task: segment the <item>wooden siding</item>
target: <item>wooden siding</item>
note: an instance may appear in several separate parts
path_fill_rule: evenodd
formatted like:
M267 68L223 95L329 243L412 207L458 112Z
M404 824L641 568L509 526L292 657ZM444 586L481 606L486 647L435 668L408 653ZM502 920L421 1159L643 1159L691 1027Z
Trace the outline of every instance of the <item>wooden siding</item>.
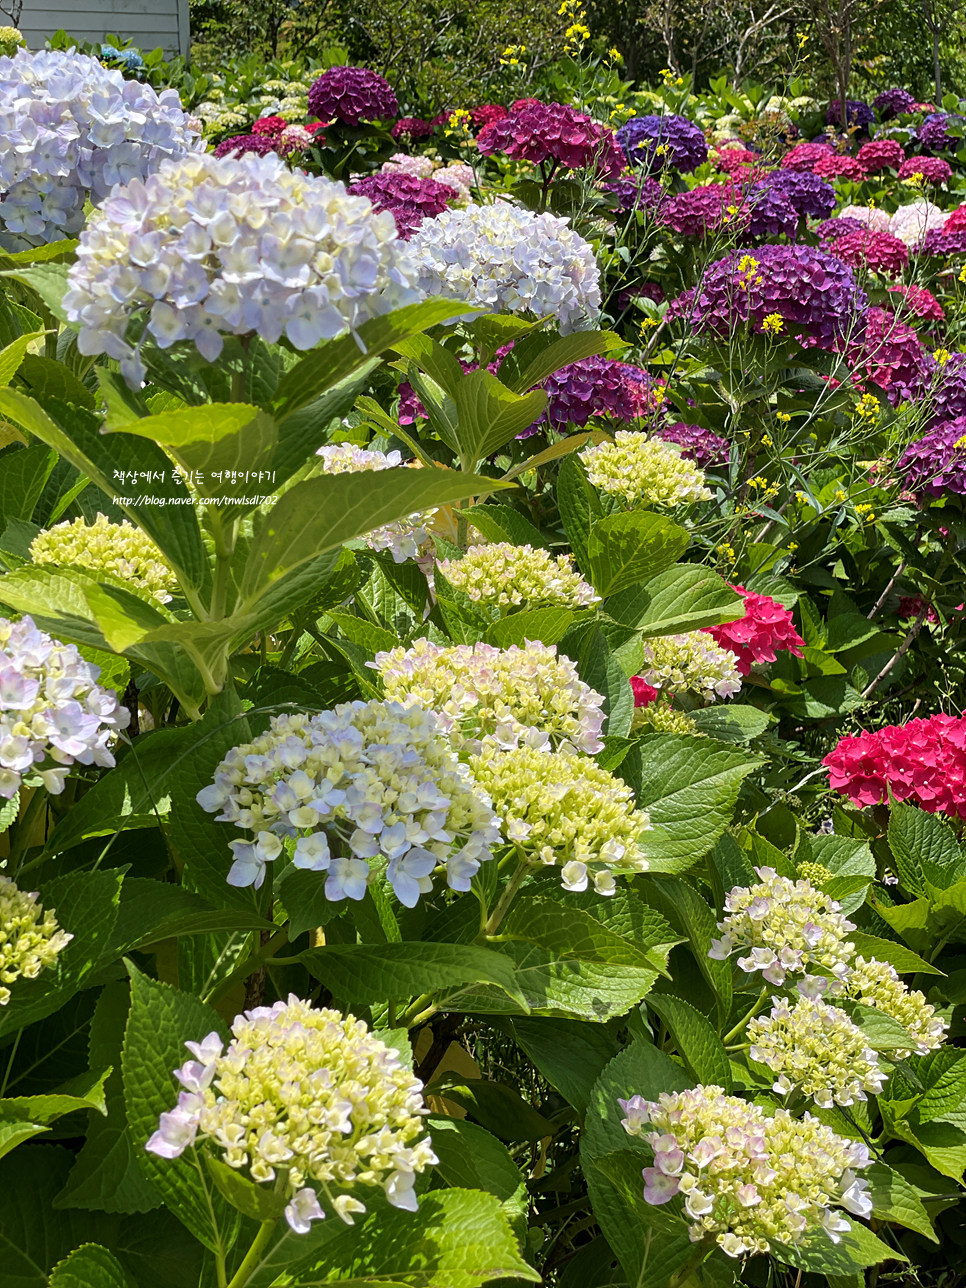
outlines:
M86 41L102 41L109 33L131 40L145 52L161 46L167 55L187 54L189 37L188 0L25 0L20 25L29 48L42 48L49 37L60 28Z

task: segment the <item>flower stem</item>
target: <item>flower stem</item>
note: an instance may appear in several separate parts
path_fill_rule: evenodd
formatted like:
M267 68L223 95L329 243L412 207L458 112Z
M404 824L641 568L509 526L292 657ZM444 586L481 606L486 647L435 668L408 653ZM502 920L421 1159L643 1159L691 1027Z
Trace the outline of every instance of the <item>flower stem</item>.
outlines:
M8 872L15 877L18 873L21 861L29 845L37 824L38 816L47 805L47 790L43 787L36 787L25 807L22 818L10 827L10 846L8 862Z
M723 1037L722 1042L727 1047L739 1034L743 1032L749 1022L762 1008L767 998L769 990L767 986L762 989L758 998L752 1007L733 1029Z
M696 1244L688 1258L672 1275L667 1282L667 1288L680 1288L709 1255L713 1246L713 1240L706 1238Z
M256 1236L237 1271L228 1284L228 1288L243 1288L251 1276L268 1245L277 1225L277 1217L262 1223Z
M509 909L512 902L530 871L537 865L530 861L523 852L520 852L520 858L517 868L511 876L500 898L483 928L483 935L487 937L495 934Z

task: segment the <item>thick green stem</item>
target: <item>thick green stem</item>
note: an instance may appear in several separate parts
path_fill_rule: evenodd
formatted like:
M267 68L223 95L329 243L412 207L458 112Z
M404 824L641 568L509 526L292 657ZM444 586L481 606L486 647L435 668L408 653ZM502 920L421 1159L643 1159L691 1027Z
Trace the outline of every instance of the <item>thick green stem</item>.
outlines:
M258 950L239 963L226 977L204 1000L210 1005L214 1006L231 991L235 984L246 978L276 955L281 948L288 942L288 928L286 924L271 939Z
M690 1255L683 1265L679 1267L669 1279L667 1283L667 1288L680 1288L709 1255L714 1245L713 1239L704 1239L695 1245Z
M510 878L501 896L483 929L483 935L487 937L495 934L528 874L538 865L529 860L525 854L521 852L518 866Z
M258 1264L271 1239L277 1225L277 1218L262 1223L256 1236L244 1259L228 1285L228 1288L244 1288Z
M238 519L232 521L226 528L222 524L219 516L214 516L211 525L215 546L215 564L212 577L212 593L209 614L209 620L218 621L224 618L226 614L230 567L238 535Z
M39 814L47 807L47 790L38 786L27 804L22 818L10 827L10 847L8 863L8 873L15 878L20 869L20 862L29 844L37 823Z
M762 990L754 1005L730 1032L723 1037L722 1042L727 1047L739 1034L743 1032L749 1022L763 1007L770 991L766 985Z

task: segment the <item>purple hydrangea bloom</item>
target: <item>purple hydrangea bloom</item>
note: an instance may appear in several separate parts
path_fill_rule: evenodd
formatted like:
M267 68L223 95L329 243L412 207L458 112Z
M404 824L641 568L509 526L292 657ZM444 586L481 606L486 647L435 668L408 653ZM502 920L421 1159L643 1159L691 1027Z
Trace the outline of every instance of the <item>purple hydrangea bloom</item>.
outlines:
M821 241L833 241L839 237L850 233L866 231L867 226L863 221L850 216L844 216L827 219L817 225L814 231Z
M934 424L966 416L966 353L952 353L939 370L938 377L932 395L932 401L934 409ZM930 359L931 366L935 369L936 365L934 360Z
M799 216L810 216L821 219L827 218L836 205L836 194L832 185L824 179L810 172L784 169L772 172L758 186L768 186L784 194Z
M874 306L866 311L864 333L847 347L846 362L857 382L868 379L885 391L892 406L898 406L901 402L920 398L928 385L933 360L924 348L916 330L887 310Z
M593 356L573 363L555 372L544 381L543 387L548 395L548 404L541 420L546 420L558 431L569 425L584 426L592 417L602 417L625 422L635 421L655 410L656 404L654 383L648 373L632 365L598 356Z
M613 193L616 197L619 208L624 211L647 210L655 210L664 197L664 189L657 179L638 174L636 175L623 175L611 182L604 183L602 187L606 191Z
M669 306L671 315L688 318L698 331L725 336L746 322L761 333L765 318L777 314L783 321L785 334L807 333L822 347L832 348L838 340L861 329L868 298L857 285L852 270L826 251L802 245L766 245L750 250L736 250L708 267L701 285L682 294Z
M662 440L679 445L682 449L683 456L694 461L701 468L728 463L729 455L729 447L727 441L710 430L697 425L681 421L673 424L659 427L655 432Z
M350 193L367 197L377 211L387 210L393 213L400 239L408 240L426 218L436 218L458 195L455 189L430 178L420 178L402 171L383 171L358 180L347 187Z
M957 137L948 133L946 127L948 122L953 121L963 123L964 118L943 113L935 113L926 117L917 129L916 136L919 143L923 148L933 152L947 150L954 150L960 145Z
M948 232L943 229L935 228L928 230L918 249L921 255L939 257L960 254L966 252L966 228L960 229L954 229Z
M863 101L853 100L847 100L846 108L849 125L861 128L873 123L875 119L875 115L871 106ZM841 125L841 103L837 100L829 104L826 114L826 124Z
M905 486L909 491L931 497L938 497L949 491L966 497L966 415L940 423L907 448L899 462L898 469L905 477Z
M748 211L747 234L753 237L768 237L782 235L793 237L797 231L799 214L788 193L782 188L772 184L757 184L748 195L747 206ZM790 171L784 173L794 178L803 177Z
M629 162L641 166L647 171L671 168L683 173L693 172L708 159L707 144L703 133L698 126L684 116L670 114L665 116L649 115L631 117L617 132L617 140Z
M900 88L894 88L881 92L873 101L873 107L883 120L896 115L909 113L914 110L916 100L907 90Z
M369 69L346 66L334 66L325 71L312 85L308 94L308 113L322 121L337 120L350 125L358 125L361 120L378 120L397 116L399 111L398 101L391 87L385 79Z

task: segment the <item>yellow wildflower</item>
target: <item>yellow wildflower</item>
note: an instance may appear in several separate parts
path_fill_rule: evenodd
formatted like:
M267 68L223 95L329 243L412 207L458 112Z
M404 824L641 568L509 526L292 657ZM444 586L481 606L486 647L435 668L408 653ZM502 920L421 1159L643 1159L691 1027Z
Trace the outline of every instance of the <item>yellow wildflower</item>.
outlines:
M856 415L864 419L874 420L878 415L881 407L879 399L873 395L869 394L864 394L856 405L855 411Z
M765 333L779 335L784 328L784 320L781 314L776 312L768 315L763 320L762 325L762 329ZM762 281L759 277L758 282Z
M939 348L933 354L934 358L939 366L944 366L951 356L949 350L944 348Z

